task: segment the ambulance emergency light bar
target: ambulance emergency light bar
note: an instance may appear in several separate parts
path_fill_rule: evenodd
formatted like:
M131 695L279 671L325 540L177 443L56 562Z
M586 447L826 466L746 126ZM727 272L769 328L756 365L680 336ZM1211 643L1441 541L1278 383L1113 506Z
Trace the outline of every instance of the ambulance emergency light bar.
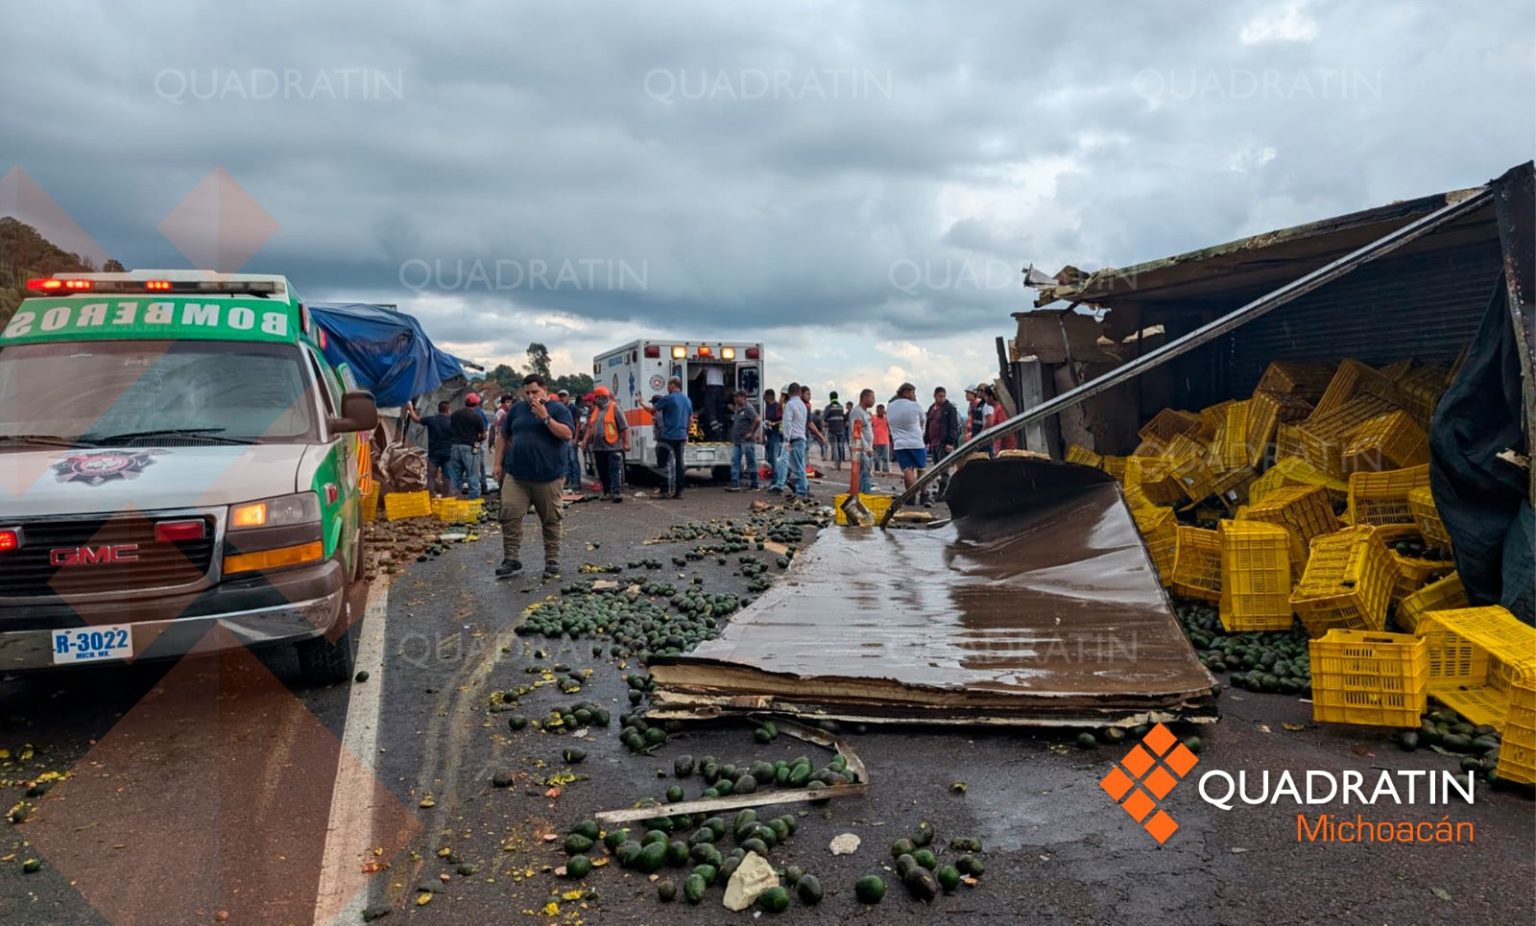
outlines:
M193 280L187 281L118 279L39 278L27 280L26 286L29 291L47 294L65 294L85 292L118 293L170 293L246 295L276 295L281 291L277 283L270 280L239 280L227 281Z
M673 359L685 359L689 357L687 345L674 345L671 349L671 355ZM713 349L707 345L701 344L693 355L698 358L713 359ZM659 345L647 345L644 349L645 358L659 358L662 352ZM736 359L736 349L732 347L722 347L720 355L722 359L729 361ZM761 352L758 347L747 347L744 353L747 359L756 360L761 358Z

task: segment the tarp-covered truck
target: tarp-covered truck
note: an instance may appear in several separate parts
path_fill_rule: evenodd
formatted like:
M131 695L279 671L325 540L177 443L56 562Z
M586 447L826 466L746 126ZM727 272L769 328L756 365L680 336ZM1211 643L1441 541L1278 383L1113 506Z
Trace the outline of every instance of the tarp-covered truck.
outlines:
M684 454L687 469L709 469L720 479L728 475L731 458L729 397L737 390L744 391L760 411L765 380L763 371L764 351L761 342L736 342L641 339L595 356L593 370L595 384L610 389L631 428L631 448L626 465L658 469L656 441L653 432L651 414L638 407L638 402L665 393L668 378L680 377L694 408L694 426Z
M361 435L376 425L376 405L370 393L352 388L349 370L326 361L324 337L285 277L195 271L139 271L128 273L66 274L27 283L31 291L0 335L0 671L164 657L245 645L294 644L306 682L343 681L352 671L353 647L346 606L350 588L362 575L360 490L368 477Z

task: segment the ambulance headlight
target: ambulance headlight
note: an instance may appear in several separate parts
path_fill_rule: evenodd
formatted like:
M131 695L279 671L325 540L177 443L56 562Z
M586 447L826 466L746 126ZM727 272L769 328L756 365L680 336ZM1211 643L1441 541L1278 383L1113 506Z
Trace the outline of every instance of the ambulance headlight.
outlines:
M229 530L236 530L316 523L320 522L320 507L317 495L313 492L302 492L232 506L230 515Z

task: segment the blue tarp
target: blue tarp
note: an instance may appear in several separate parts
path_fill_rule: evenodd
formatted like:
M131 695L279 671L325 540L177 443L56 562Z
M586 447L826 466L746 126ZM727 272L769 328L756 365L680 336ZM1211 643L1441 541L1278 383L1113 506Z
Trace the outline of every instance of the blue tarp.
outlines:
M324 354L331 363L348 363L360 385L371 390L379 407L395 407L434 390L444 382L465 375L459 360L434 346L415 317L382 306L362 303L308 303L312 316L328 336Z

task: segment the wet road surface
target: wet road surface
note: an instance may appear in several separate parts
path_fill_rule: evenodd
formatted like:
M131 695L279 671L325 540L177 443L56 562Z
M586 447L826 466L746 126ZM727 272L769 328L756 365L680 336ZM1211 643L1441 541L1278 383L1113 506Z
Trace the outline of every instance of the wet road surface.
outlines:
M352 924L367 907L390 923L721 923L718 887L697 907L659 904L648 877L609 864L577 884L548 873L565 859L559 843L543 839L593 814L663 795L676 755L716 755L723 761L789 758L815 749L786 737L760 746L746 723L685 727L649 758L632 756L618 740L618 726L588 731L585 762L567 766L560 754L575 738L529 729L514 733L490 706L490 692L529 684L528 666L558 661L592 673L576 696L545 685L521 701L529 717L579 698L627 711L625 674L639 667L592 653L592 640L554 641L511 633L525 607L574 579L580 562L617 563L654 555L670 565L637 578L700 576L707 591L743 593L745 580L710 558L671 567L688 544L640 545L676 522L745 513L753 497L699 486L677 503L632 498L623 505L584 503L568 510L564 581L493 580L500 539L494 530L411 568L372 599L380 667L363 683L304 691L285 652L7 680L0 688L0 769L7 805L25 804L26 822L0 827L0 923L57 924L310 923L320 911ZM1204 741L1199 766L1160 803L1181 828L1160 848L1098 785L1130 744L1079 749L1068 734L1026 734L958 729L880 729L847 737L870 771L870 793L820 806L788 804L802 825L770 858L818 875L827 898L815 909L793 902L784 917L799 922L979 922L1027 919L1055 923L1506 923L1530 921L1536 870L1536 817L1529 797L1479 784L1475 804L1308 808L1370 820L1473 822L1476 842L1447 845L1344 844L1298 841L1295 805L1215 807L1201 800L1196 781L1206 772L1341 770L1454 769L1454 758L1396 750L1383 731L1313 726L1308 705L1288 696L1226 692L1221 723L1197 731ZM921 819L934 825L940 846L959 835L982 839L986 871L979 883L925 905L909 899L891 872L890 841L909 834ZM864 908L852 896L855 879L881 873L892 886L880 907ZM52 770L69 776L39 797L25 798L25 784ZM864 840L852 856L832 857L827 843L843 832ZM585 776L551 791L547 780L568 771ZM496 774L513 775L514 787L492 787ZM703 786L697 777L681 782L693 798ZM26 858L39 858L41 871L21 873Z

